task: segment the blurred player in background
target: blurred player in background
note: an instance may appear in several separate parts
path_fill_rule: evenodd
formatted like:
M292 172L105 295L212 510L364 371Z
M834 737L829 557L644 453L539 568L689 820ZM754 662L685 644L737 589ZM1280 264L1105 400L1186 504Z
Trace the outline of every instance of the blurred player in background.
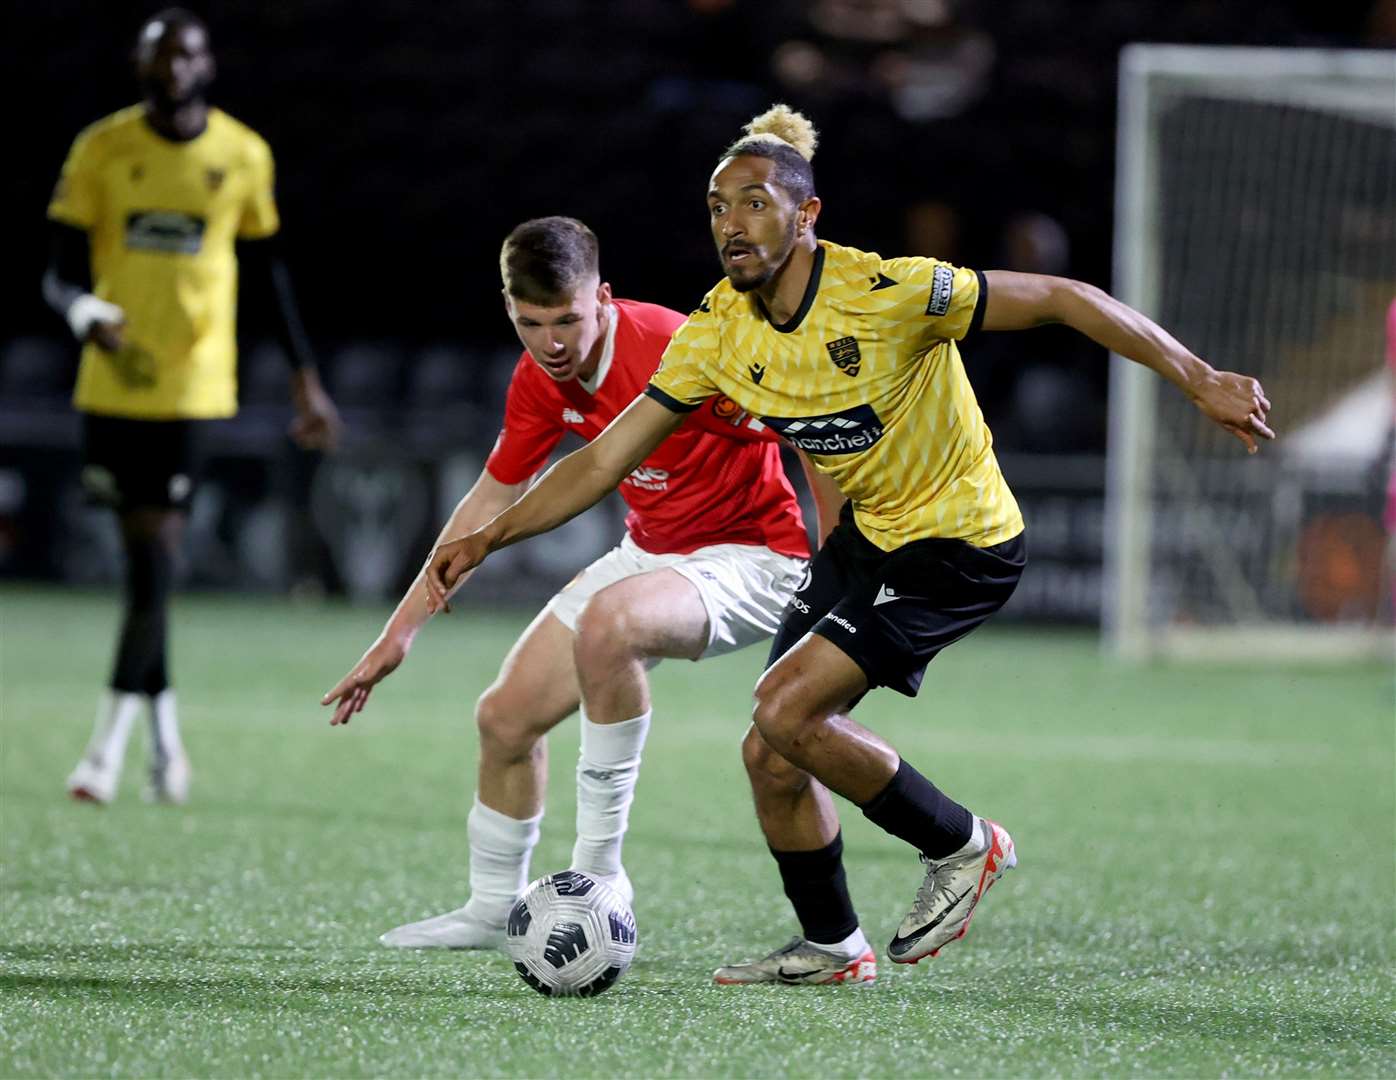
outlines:
M854 981L867 945L847 892L839 824L829 791L851 800L875 824L919 850L926 869L914 902L887 949L894 962L913 963L962 935L985 890L1016 861L1010 834L946 795L848 712L874 686L916 695L929 660L995 613L1012 594L1025 564L1022 517L998 467L955 343L981 330L1012 330L1058 321L1168 377L1206 414L1255 451L1257 437L1274 437L1264 422L1269 405L1257 380L1213 369L1146 318L1091 286L1061 278L1006 272L975 273L927 258L888 259L815 239L820 208L810 164L817 136L807 119L779 105L755 120L721 158L707 189L711 231L726 275L675 335L648 389L600 438L556 464L516 505L476 532L438 547L425 568L431 606L491 551L555 527L597 500L706 401L724 395L783 435L851 498L788 609L755 694L754 723L742 747L762 826L803 934L761 960L718 968L718 983Z
M167 609L176 560L197 475L201 429L207 421L232 416L236 410L235 329L239 255L246 285L276 295L284 348L293 365L294 437L305 447L328 447L338 434L339 417L320 383L272 238L279 228L270 149L258 135L205 101L215 70L206 26L188 11L172 8L153 16L140 29L134 59L145 101L96 122L79 134L70 151L48 210L53 232L52 258L44 278L44 296L84 345L74 400L83 420L84 488L118 513L126 563L125 609L113 671L86 751L67 781L73 796L106 804L116 792L128 734L136 714L148 708L152 726L151 796L183 803L191 780L167 668Z
M775 436L724 399L714 396L657 452L632 461L618 487L629 508L626 537L553 598L509 652L497 679L480 698L474 712L480 738L477 791L468 818L471 896L460 909L393 929L380 939L392 947L492 948L502 943L508 911L527 883L530 855L539 835L546 781L546 733L581 706L581 753L577 768L577 833L571 865L614 884L629 902L634 893L621 862L621 847L652 711L646 669L662 658L699 659L732 651L769 637L808 565L809 545L795 496L784 474ZM524 347L510 383L501 434L479 478L444 525L441 540L479 528L520 498L566 432L592 440L644 390L683 315L655 305L615 298L599 274L597 238L573 218L553 217L524 222L505 239L500 259L505 309ZM363 658L321 701L336 708L331 723L345 724L364 706L374 686L399 666L430 612L420 575ZM830 527L842 496L822 480L815 492Z

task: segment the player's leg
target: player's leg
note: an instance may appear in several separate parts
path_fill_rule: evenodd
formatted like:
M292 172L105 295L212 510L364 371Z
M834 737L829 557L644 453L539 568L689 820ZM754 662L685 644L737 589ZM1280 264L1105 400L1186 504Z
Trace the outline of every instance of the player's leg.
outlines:
M571 865L614 884L628 900L634 895L621 861L622 846L635 791L642 752L652 718L647 669L659 658L697 659L709 643L709 618L696 586L676 570L665 568L628 576L595 593L579 616L573 653L582 699L581 744L577 770L576 838Z
M842 841L837 814L825 784L775 750L762 734L758 718L743 741L743 759L752 787L759 822L803 934L760 960L719 967L713 978L722 985L776 982L797 985L840 983L856 985L875 981L877 960L858 922L849 893L842 858ZM826 724L847 731L862 730L847 714L852 705L868 687L865 678L857 668L834 672L825 685L823 699L805 703L809 711L823 714Z
M646 670L661 658L698 659L734 651L770 637L777 628L786 602L807 568L805 561L756 545L720 544L683 555L652 555L627 542L617 551L618 567L633 572L594 594L579 619L576 656L583 697L582 752L578 767L578 836L573 865L604 876L615 875L626 893L629 883L621 864L621 849L644 740L652 716Z
M479 736L477 789L468 818L470 898L463 907L432 918L400 926L379 938L385 946L410 948L495 948L501 943L508 911L527 883L530 857L539 835L547 773L545 734L578 708L579 694L572 658L573 632L549 608L539 613L507 655L493 684L480 697L474 713Z
M928 541L893 554L864 553L853 593L819 622L816 628L767 671L756 690L755 726L773 752L856 804L875 825L917 847L928 867L925 883L888 950L894 960L911 963L964 933L980 896L1016 861L1011 840L1002 828L975 817L904 761L890 745L846 715L846 704L872 685L884 685L914 695L928 661L944 646L964 636L1002 606L1014 589L1024 562L1021 539L984 551L955 541Z
M168 677L168 611L176 566L197 471L197 422L153 422L87 415L83 417L84 451L83 483L90 498L111 507L118 515L124 555L123 615L108 692L104 695L88 750L68 781L69 792L80 798L106 802L115 792L127 736L136 714L148 707L152 726L152 756L147 796L162 801L184 802L189 784L188 760L180 738L174 696Z

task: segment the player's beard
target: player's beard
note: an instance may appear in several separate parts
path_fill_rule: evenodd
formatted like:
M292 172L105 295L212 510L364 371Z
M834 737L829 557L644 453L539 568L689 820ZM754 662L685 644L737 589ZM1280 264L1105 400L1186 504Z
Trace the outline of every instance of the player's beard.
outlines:
M731 268L726 268L726 273L729 281L737 292L743 293L759 289L770 282L786 264L795 246L796 232L796 221L792 215L778 257L765 262L751 277L737 278Z

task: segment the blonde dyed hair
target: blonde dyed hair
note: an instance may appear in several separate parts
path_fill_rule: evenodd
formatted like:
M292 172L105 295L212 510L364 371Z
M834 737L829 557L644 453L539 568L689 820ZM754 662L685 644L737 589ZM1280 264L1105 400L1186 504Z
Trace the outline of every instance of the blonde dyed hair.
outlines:
M776 104L744 125L745 134L724 151L720 161L747 155L765 158L775 163L773 179L801 203L815 194L813 173L811 163L818 141L818 135L813 123L805 116L784 104Z
M801 113L784 104L776 104L744 125L746 136L738 145L752 139L776 140L789 145L807 162L811 162L818 143L818 133L813 123Z

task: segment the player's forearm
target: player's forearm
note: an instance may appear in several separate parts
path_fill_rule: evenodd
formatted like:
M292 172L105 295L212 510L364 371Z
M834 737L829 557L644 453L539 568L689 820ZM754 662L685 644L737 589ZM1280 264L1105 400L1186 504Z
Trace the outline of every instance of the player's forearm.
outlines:
M556 528L597 503L642 462L647 451L640 452L633 461L606 456L598 450L600 439L563 458L544 473L541 479L516 502L494 518L481 529L492 551Z
M84 230L53 221L50 227L50 258L42 279L42 294L46 303L68 323L75 337L80 341L86 339L94 321L120 322L123 316L119 308L92 295L89 259L89 239Z
M1151 369L1186 391L1192 391L1214 374L1213 369L1145 315L1120 302L1102 290L1086 283L1052 276L993 271L986 274L987 306L983 327L987 330L1020 329L1054 322L1068 325L1102 346Z
M500 484L486 472L460 501L440 531L433 547L451 538L472 532L491 520L515 501L527 487L527 482L510 485ZM410 645L416 634L430 617L426 605L426 592L423 573L419 571L385 626L382 636L397 639L405 648ZM453 596L472 574L467 572L451 591Z
M1154 321L1095 287L1078 281L1067 281L1059 301L1063 322L1115 353L1148 367L1185 391L1200 384L1213 370Z
M276 339L289 365L296 371L314 370L316 365L313 351L300 314L289 271L281 255L280 237L273 236L254 240L239 241L238 252L244 291L249 295L257 295L270 314Z

